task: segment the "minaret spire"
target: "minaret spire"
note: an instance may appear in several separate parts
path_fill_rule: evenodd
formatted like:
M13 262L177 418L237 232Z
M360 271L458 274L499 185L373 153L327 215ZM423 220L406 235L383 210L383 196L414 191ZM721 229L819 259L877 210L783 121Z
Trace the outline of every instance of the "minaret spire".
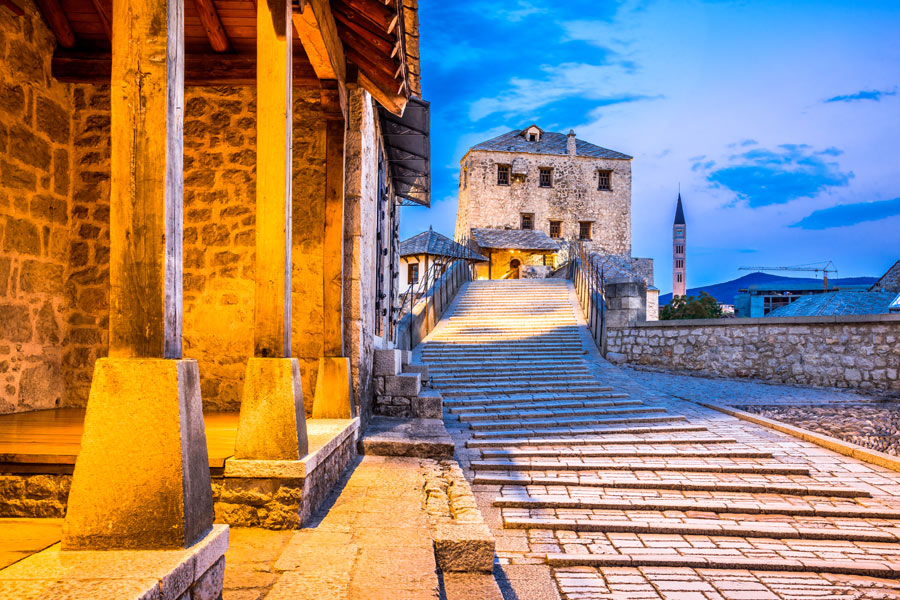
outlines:
M673 226L673 296L685 296L687 287L686 282L686 225L679 183L679 189Z

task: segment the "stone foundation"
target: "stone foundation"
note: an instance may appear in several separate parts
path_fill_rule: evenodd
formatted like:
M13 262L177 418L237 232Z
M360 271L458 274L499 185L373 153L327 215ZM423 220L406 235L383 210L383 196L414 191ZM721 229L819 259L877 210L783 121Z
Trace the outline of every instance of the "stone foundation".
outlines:
M275 529L291 529L301 527L320 506L346 469L358 456L359 419L354 419L335 437L300 461L255 461L227 459L223 476L213 478L212 485L216 521L235 526ZM311 420L310 432L313 436L315 420Z
M375 400L373 411L375 415L408 419L439 419L443 417L442 397L438 391L422 387L428 383L428 369L426 365L410 364L410 351L392 350L376 350L374 366Z
M763 379L782 383L891 392L900 391L900 315L862 315L839 317L812 317L670 321L632 323L625 327L608 329L608 351L622 354L628 363L713 374L718 376Z

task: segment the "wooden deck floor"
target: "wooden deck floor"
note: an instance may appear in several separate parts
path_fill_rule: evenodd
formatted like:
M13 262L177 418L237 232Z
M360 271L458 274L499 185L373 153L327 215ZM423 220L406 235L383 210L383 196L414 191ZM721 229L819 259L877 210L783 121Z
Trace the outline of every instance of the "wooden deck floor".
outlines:
M0 570L19 560L54 544L61 539L62 519L34 518L2 518L0 522Z
M78 408L63 408L59 409L0 415L0 463L6 471L17 465L24 469L26 465L58 465L58 472L71 471L80 448L85 410ZM209 462L210 468L223 468L225 459L233 455L239 413L208 413L204 415Z

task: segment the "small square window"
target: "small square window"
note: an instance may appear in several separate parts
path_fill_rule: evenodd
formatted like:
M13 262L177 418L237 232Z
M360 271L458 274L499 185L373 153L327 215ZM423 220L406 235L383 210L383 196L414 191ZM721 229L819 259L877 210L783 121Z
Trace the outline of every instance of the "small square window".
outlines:
M510 165L498 165L497 178L497 185L504 185L508 186L510 183Z
M534 142L538 141L537 140L537 134L535 133L530 133L529 136L529 141Z
M591 240L592 238L591 236L592 222L579 222L579 240Z
M540 172L539 183L540 187L547 188L552 187L552 169L548 168L540 168Z
M530 230L534 229L534 217L533 213L521 213L521 229L526 230Z
M409 284L417 284L419 280L419 263L409 263L408 266L408 280Z
M561 238L561 229L562 221L550 221L550 238Z
M611 187L612 171L606 170L602 171L598 171L598 190L610 191Z

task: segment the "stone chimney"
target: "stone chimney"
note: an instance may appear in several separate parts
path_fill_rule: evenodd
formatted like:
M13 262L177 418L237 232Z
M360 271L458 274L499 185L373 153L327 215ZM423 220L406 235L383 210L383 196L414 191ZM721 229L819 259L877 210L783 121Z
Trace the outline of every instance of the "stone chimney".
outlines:
M572 157L576 157L576 135L574 131L570 129L567 138L567 150L568 156Z

